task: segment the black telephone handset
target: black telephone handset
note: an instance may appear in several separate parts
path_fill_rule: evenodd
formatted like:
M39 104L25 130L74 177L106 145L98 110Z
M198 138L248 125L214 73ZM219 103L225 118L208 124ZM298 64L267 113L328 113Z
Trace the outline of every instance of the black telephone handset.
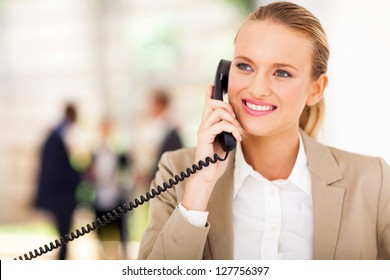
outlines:
M180 173L180 175L176 175L161 185L158 185L153 189L138 198L112 210L88 224L75 231L60 237L60 238L28 253L14 260L31 260L58 248L80 237L108 224L132 210L142 205L157 196L183 181L190 176L203 168L220 161L224 161L227 159L229 152L233 150L236 146L236 141L232 134L227 132L223 132L217 136L220 143L224 151L226 152L224 157L220 157L215 152L213 159L209 156L188 168ZM215 81L213 96L216 99L223 100L223 94L227 93L228 78L231 62L226 60L221 60L218 66Z
M231 61L225 60L220 60L217 69L215 79L213 94L213 99L223 100L223 94L227 94L228 86L229 72L231 64ZM220 144L222 148L225 152L232 151L236 146L236 140L232 134L228 132L221 132L217 137Z

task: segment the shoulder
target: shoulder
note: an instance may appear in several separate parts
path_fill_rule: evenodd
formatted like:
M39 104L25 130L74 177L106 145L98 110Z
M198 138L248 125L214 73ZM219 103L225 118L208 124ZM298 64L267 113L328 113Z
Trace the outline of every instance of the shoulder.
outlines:
M170 180L174 179L176 175L179 176L182 172L186 172L187 168L191 168L192 164L194 163L195 153L195 148L183 148L173 151L165 152L161 157L158 164L158 168L154 178L151 183L151 189L158 189L158 186L162 186L165 184L170 184ZM162 193L157 198L153 200L151 205L155 205L159 202L163 202L164 205L168 205L173 212L173 210L183 198L185 189L184 187L185 185L184 180L178 180L177 186L174 188L170 188Z
M353 152L341 149L323 144L312 138L303 132L301 131L306 153L308 157L309 162L316 165L317 169L323 169L332 165L336 164L341 169L347 169L351 168L359 170L366 170L376 169L380 167L381 163L385 162L379 157L371 156Z
M370 182L370 185L375 182L380 184L384 174L389 174L390 172L387 163L379 157L370 156L356 153L325 145L318 142L307 135L303 134L306 154L311 172L328 183L339 181L341 178L352 183L361 182Z
M329 146L327 147L335 159L338 163L340 167L345 168L354 168L360 170L370 170L379 168L382 160L378 157L370 156L362 154L355 153L348 151Z
M171 170L172 169L179 170L183 170L190 166L194 163L196 148L194 147L190 147L192 148L183 148L173 151L165 152L162 156L160 160L160 166L169 166Z
M381 186L384 182L384 179L390 177L390 168L386 161L380 157L377 157L354 153L332 147L328 147L337 162L342 173L345 178L349 178L354 181L359 179L371 185L377 185Z
M45 140L43 145L45 149L54 149L60 146L63 146L63 141L61 137L57 132L53 130L47 136Z

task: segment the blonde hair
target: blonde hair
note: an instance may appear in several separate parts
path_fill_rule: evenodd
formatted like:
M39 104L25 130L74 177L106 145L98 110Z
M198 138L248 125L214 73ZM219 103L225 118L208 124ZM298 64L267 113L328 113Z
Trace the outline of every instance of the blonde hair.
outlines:
M312 79L314 80L318 79L320 75L327 72L327 68L329 56L329 47L326 35L318 19L310 12L306 9L296 4L288 2L276 2L260 7L249 15L246 21L263 21L268 20L288 27L304 35L313 42L312 65ZM299 125L306 133L315 138L323 120L325 107L323 97L319 102L312 106L305 106L305 107L301 115Z

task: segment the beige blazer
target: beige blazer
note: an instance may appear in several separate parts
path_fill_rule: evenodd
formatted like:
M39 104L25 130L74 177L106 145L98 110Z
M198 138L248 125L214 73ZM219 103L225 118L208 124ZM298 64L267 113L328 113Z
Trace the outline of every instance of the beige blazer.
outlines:
M303 133L303 141L311 173L314 219L314 259L390 259L390 168L382 159L354 154L324 146ZM183 218L177 207L182 200L185 188L185 181L167 191L150 202L149 223L141 241L139 252L139 259L233 259L232 192L233 186L234 150L228 157L229 162L226 171L216 184L208 205L209 216L207 226L203 228L194 227ZM196 149L190 148L164 154L159 164L159 169L151 187L166 181L193 164Z

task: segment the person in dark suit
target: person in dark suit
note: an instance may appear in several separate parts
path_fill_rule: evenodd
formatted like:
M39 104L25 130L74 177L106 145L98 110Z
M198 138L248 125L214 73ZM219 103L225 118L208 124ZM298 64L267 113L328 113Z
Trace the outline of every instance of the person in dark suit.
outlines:
M66 131L76 120L77 116L76 107L72 104L68 104L65 108L63 119L49 134L44 143L41 151L40 160L40 169L38 177L38 188L35 206L48 211L55 217L60 236L63 236L69 233L71 225L72 215L76 206L75 191L81 180L81 174L72 167L70 161L68 151L63 138ZM67 245L65 245L60 248L59 259L63 260L66 259Z
M168 92L164 89L157 88L152 91L152 113L155 119L159 121L161 127L165 130L162 134L161 142L158 146L155 164L150 174L149 181L153 180L154 176L158 169L158 162L161 157L165 152L169 151L173 151L184 147L178 130L176 125L170 120L169 113L170 105L170 100Z

